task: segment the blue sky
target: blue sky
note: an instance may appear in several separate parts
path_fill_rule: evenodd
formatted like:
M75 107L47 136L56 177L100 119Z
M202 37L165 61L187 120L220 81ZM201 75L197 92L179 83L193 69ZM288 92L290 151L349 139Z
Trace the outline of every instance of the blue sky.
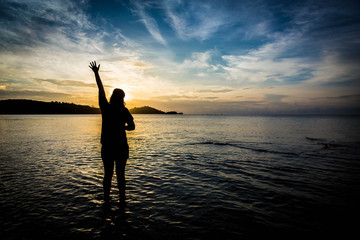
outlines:
M180 0L156 1L114 1L98 0L80 1L0 0L0 99L18 98L51 101L62 101L97 106L97 89L88 63L94 59L101 64L101 75L109 97L113 88L117 87L125 89L128 107L149 105L164 110L174 110L186 113L239 114L359 114L360 90L360 3L356 1L187 1Z

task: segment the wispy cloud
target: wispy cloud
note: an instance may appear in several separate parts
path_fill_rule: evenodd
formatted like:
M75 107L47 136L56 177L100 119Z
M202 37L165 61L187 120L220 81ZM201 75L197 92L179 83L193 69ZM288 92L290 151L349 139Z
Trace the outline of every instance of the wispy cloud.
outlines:
M189 69L192 68L199 68L197 69L205 68L209 68L211 65L211 59L214 52L213 50L207 50L209 51L201 52L193 52L190 59L185 59L183 63L182 63L180 67Z
M26 98L35 99L65 99L71 96L67 93L48 91L41 91L21 90L4 90L0 89L0 93L1 99L13 98L22 99Z
M206 89L198 90L198 92L203 93L225 93L234 91L234 89L226 88L222 88L224 89Z
M134 12L139 16L141 21L145 26L148 31L154 39L161 43L161 44L166 45L166 41L165 40L160 32L157 22L157 21L146 12L146 6L150 4L148 3L144 3L140 1L134 0L132 2L135 7Z
M184 61L176 66L176 71L184 75L188 75L192 79L196 79L204 81L207 81L210 85L212 81L213 84L223 78L221 75L223 71L222 63L219 62L220 54L216 49L210 49L203 52L192 52L189 58L184 59Z
M98 86L94 83L88 83L80 81L72 80L68 80L50 79L43 79L33 78L34 81L38 83L50 83L58 86L71 87L86 87L95 88ZM106 85L103 86L106 87L110 87L112 86Z
M63 1L23 1L6 1L2 6L2 13L0 19L2 26L0 29L1 36L0 47L5 48L11 47L15 51L17 46L29 46L33 47L41 43L47 43L55 40L52 36L62 34L69 35L70 32L76 41L78 30L89 29L93 28L93 26L88 20L81 7L83 3L65 0Z
M220 10L221 6L214 5L206 1L202 2L196 1L164 1L164 7L167 17L168 21L179 37L185 40L193 38L200 40L205 40L209 38L221 28L229 23L229 19L225 13Z
M1 25L0 30L0 75L7 81L3 84L6 90L1 93L1 97L28 98L43 100L47 98L53 100L65 100L77 95L76 99L81 99L82 91L65 91L65 86L73 86L89 88L91 86L86 84L86 79L90 69L87 68L88 61L98 57L105 50L102 40L104 33L92 32L98 28L90 22L87 15L84 11L87 2L81 1L77 2L65 0L61 1L20 1L6 1L1 9L0 20ZM61 81L55 79L77 79L79 80ZM62 93L57 86L64 87Z
M265 101L274 103L275 101L275 103L282 102L282 98L283 99L290 96L287 95L273 94L272 94L265 94L264 99Z
M314 66L310 59L305 56L290 56L289 53L298 47L301 41L302 33L294 32L290 32L288 33L278 34L274 40L266 43L256 49L250 50L246 54L238 55L223 55L222 57L225 62L224 69L228 75L228 79L243 82L257 82L259 83L268 81L281 83L282 82L291 81L295 81L295 82L308 80L310 75L313 70Z
M120 61L123 63L129 65L127 66L131 66L135 68L140 68L144 69L151 68L151 65L148 64L144 62L140 61Z
M360 100L360 94L356 94L358 95L343 95L339 96L323 97L319 97L311 98L311 100L330 100L328 99L334 100L338 100L355 99Z

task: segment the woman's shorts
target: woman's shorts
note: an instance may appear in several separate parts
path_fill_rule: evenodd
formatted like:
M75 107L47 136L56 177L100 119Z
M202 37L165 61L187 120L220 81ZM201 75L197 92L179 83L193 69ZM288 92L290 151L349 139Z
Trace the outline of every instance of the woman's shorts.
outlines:
M124 144L120 145L104 145L103 143L101 151L101 156L103 160L111 159L112 160L127 160L129 157L129 146Z

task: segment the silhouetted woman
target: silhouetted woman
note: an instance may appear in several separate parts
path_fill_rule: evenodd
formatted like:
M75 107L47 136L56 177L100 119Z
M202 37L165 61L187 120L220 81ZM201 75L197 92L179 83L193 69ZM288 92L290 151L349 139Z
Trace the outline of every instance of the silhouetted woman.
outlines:
M116 165L116 170L120 199L120 203L125 203L125 167L129 154L129 149L125 130L134 130L135 126L132 115L125 106L124 100L125 94L123 90L115 88L109 102L107 101L103 85L99 75L100 64L97 66L95 61L91 62L89 67L93 70L99 91L99 104L102 116L102 121L101 144L102 144L101 155L104 166L104 178L103 180L104 196L105 201L108 202L110 198L111 183L114 169L114 161Z

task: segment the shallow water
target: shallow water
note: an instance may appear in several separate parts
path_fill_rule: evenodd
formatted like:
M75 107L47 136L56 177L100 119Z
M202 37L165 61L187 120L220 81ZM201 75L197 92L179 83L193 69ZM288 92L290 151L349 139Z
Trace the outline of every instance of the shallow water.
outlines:
M104 204L102 198L102 166L99 143L101 120L100 115L18 115L4 116L0 117L0 179L1 239L30 239L44 237L51 239L75 238L82 239L206 239L211 238L236 239L240 237L271 236L288 238L314 236L351 236L356 230L357 222L352 219L359 214L360 163L358 159L360 151L360 118L344 117L252 117L176 115L135 115L136 130L127 134L131 152L126 169L128 203L123 209L118 205L116 178L113 179L112 198L110 206Z

